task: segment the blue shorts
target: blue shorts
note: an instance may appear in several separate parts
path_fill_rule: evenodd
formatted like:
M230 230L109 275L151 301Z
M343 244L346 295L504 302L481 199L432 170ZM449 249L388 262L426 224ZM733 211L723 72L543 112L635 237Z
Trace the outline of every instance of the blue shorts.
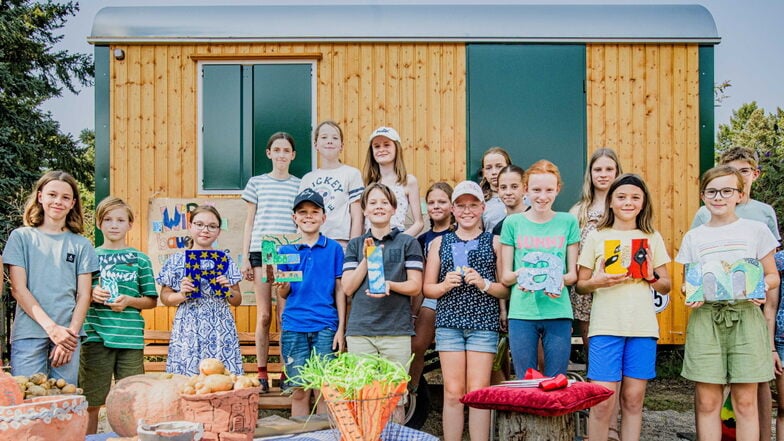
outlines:
M46 374L48 378L63 379L69 383L77 385L79 372L81 343L78 343L76 349L72 354L71 360L66 364L55 368L51 366L49 356L54 347L54 343L48 338L25 338L12 341L10 359L11 357L12 375L19 375L30 376L39 372Z
M436 328L435 334L436 346L436 351L451 352L472 351L477 352L496 353L500 334L496 331L463 329L445 328Z
M300 385L295 381L299 374L299 370L306 362L314 351L320 355L326 355L334 357L334 352L332 347L335 331L329 329L325 329L317 332L308 332L282 331L281 338L281 357L286 375L286 380L283 385L283 388L296 387Z
M599 335L590 337L588 348L588 369L587 376L591 381L620 382L623 376L642 380L650 380L656 377L655 367L657 344L657 339L652 337L630 337Z
M432 310L435 311L437 306L437 299L427 298L425 298L421 304L421 307L424 307Z

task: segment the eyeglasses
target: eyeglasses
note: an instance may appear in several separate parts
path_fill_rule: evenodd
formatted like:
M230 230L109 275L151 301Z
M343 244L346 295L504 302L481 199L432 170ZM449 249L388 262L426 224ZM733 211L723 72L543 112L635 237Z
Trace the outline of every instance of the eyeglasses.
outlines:
M478 211L482 208L482 204L474 203L470 204L458 204L454 205L455 211L459 212L463 212L467 210L474 212Z
M215 232L219 230L221 226L214 224L210 224L208 225L201 222L196 222L192 223L192 225L196 230L201 231L206 229L209 232Z
M754 168L744 167L745 168L740 168L736 170L743 176L748 176L752 174L755 169Z
M717 189L712 188L706 189L702 192L703 196L709 199L715 199L719 194L723 198L731 198L736 191L741 192L736 188L725 187L727 188Z

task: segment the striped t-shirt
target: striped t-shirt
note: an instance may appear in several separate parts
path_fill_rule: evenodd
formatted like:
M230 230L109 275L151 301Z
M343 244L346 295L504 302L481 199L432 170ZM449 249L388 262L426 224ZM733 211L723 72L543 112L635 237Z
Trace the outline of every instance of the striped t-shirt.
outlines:
M137 249L131 248L112 250L99 247L96 251L100 266L99 277L93 282L110 291L112 296L121 295L136 297L148 296L153 298L158 296L150 258ZM87 335L85 342L99 342L110 348L129 349L144 349L144 320L139 310L129 306L120 312L113 311L109 306L92 302L84 321L84 329Z
M250 252L261 252L262 236L266 234L277 234L296 233L296 226L292 218L293 202L297 195L301 179L291 175L284 180L276 179L267 174L251 177L242 194L242 199L257 206L253 224L250 248Z

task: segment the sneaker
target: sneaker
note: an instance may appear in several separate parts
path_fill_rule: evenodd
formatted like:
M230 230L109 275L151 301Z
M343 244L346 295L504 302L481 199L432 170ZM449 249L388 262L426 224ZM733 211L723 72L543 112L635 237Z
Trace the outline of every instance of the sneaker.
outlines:
M260 386L260 393L264 394L268 393L270 388L269 385L269 380L266 378L259 378Z

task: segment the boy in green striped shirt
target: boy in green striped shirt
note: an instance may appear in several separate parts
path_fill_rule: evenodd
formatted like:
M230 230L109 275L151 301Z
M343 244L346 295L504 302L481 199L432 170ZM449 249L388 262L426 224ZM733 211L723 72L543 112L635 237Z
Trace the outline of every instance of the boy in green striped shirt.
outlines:
M104 244L96 249L100 264L100 274L94 278L91 304L84 323L84 330L88 336L83 340L80 362L79 381L88 402L88 434L96 433L100 407L105 403L112 381L143 373L144 320L139 310L156 307L158 297L151 262L148 256L126 244L126 236L133 223L133 214L129 206L121 199L109 196L96 206L96 223L104 238Z

